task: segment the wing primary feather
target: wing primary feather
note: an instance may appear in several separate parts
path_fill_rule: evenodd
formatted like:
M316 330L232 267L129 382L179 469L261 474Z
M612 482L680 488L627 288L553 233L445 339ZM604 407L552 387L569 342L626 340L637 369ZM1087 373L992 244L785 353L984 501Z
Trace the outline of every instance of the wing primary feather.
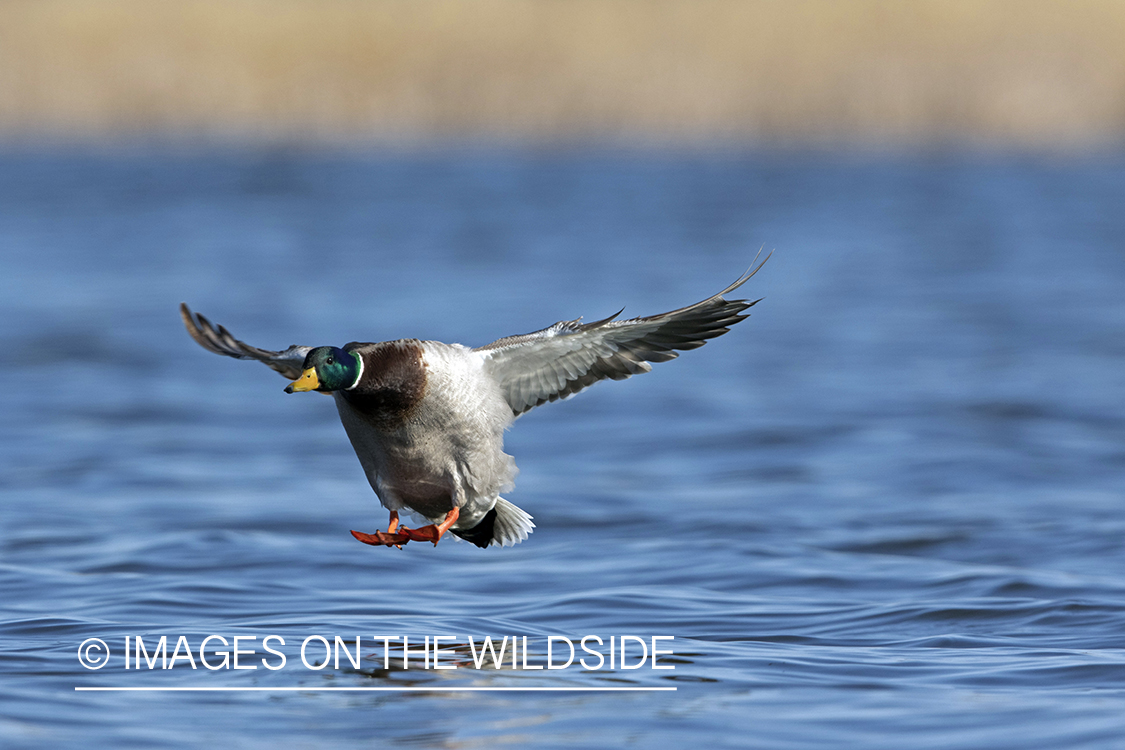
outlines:
M304 360L311 347L291 346L283 351L272 351L251 346L237 339L222 325L217 326L201 314L192 312L185 303L181 303L180 310L182 320L188 333L194 341L204 348L214 353L238 359L260 361L290 380L300 377Z
M608 317L601 320L582 325L577 328L580 330L592 330L607 324L613 321L624 312L625 307L622 307L619 311Z
M772 254L759 262L760 250L749 269L719 293L687 307L651 316L619 320L623 309L605 319L583 324L580 319L559 322L535 332L502 338L475 350L483 355L487 367L499 384L507 402L517 416L539 405L570 396L603 379L621 380L652 369L650 363L674 360L680 352L701 347L709 340L727 333L730 327L750 316L746 310L762 300L728 300L723 297L743 285L759 271Z

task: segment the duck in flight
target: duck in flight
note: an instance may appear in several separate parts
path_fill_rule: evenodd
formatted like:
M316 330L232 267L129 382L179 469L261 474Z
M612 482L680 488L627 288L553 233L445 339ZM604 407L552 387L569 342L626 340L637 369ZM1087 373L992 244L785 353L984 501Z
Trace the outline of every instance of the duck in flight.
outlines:
M400 547L411 541L438 542L447 531L478 546L518 544L534 530L531 516L499 495L512 489L517 470L513 458L503 452L503 434L515 419L532 408L576 394L601 379L621 380L651 370L651 362L664 362L727 332L730 326L749 316L743 312L758 301L724 299L760 269L765 260L721 292L695 304L663 314L617 321L618 314L596 322L562 321L534 333L505 337L479 348L414 339L317 347L291 346L283 351L264 350L246 344L182 304L181 315L189 335L206 350L234 358L260 361L290 380L286 393L315 391L332 395L346 432L372 487L391 517L386 531L350 533L368 545ZM398 520L403 509L432 522L420 528L408 528Z

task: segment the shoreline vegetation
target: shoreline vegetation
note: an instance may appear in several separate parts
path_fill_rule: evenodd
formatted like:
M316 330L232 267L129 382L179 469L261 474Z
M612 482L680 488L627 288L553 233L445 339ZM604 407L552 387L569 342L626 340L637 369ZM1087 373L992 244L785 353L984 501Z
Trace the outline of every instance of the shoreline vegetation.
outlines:
M906 145L969 141L1048 149L1101 147L1125 142L1125 2L1110 0L508 0L5 0L0 3L0 142L95 141L150 137L188 141L329 143L363 141L405 144L480 139L536 143L603 141L631 144Z

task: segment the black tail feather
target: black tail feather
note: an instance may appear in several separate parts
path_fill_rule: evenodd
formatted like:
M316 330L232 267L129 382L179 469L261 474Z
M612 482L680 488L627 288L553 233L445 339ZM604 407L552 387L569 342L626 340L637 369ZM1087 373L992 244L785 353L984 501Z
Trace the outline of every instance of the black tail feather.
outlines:
M497 515L495 508L492 508L478 524L470 529L449 529L453 534L482 548L487 548L493 539L494 527Z

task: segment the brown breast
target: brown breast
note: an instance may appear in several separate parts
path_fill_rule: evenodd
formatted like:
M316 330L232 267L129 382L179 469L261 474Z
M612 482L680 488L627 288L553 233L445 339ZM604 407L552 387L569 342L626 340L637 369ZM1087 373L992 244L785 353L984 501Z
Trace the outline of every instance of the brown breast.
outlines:
M343 391L344 399L381 429L387 430L396 428L404 423L423 398L427 382L426 365L419 340L409 339L375 344L348 344L345 348L359 353L363 362L363 372L359 382L354 389Z

